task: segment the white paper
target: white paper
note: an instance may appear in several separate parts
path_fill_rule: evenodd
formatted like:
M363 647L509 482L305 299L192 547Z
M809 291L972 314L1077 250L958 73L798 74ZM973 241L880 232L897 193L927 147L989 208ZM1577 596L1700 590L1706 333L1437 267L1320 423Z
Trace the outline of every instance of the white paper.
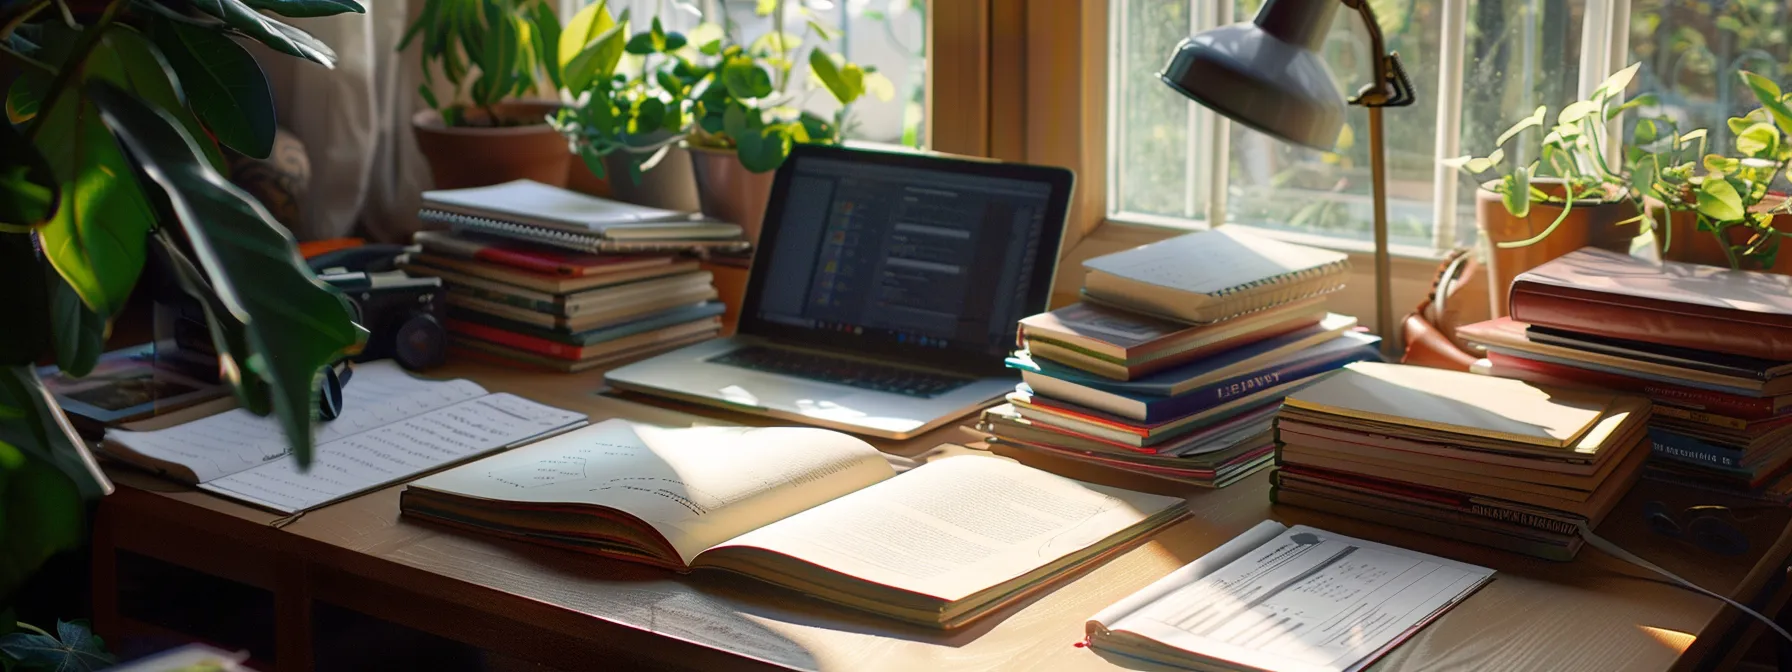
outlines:
M1205 555L1099 612L1089 619L1089 626L1104 628L1135 612L1175 590L1200 579L1242 557L1248 552L1266 543L1287 530L1286 525L1266 520Z
M269 463L287 459L287 441L276 418L259 416L239 408L173 427L150 431L107 430L106 440L147 456L189 467L201 483ZM313 423L314 444L323 444L487 394L483 388L468 380L436 381L412 377L387 359L357 366L350 382L343 389L343 412L337 419Z
M293 459L281 459L201 484L202 488L288 513L301 511L581 423L586 416L541 404L501 392L461 402L317 446L313 464L303 473Z
M1345 672L1360 669L1493 576L1489 569L1297 525L1221 568L1174 589L1110 624L1113 631L1126 631L1202 657L1226 661L1235 666L1282 672Z

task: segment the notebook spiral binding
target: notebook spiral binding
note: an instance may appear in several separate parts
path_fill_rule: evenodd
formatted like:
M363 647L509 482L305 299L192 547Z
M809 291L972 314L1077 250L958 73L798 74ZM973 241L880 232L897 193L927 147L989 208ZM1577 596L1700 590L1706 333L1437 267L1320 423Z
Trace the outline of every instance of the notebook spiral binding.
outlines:
M1219 290L1210 295L1217 298L1225 298L1249 292L1260 288L1298 282L1330 274L1348 266L1348 260L1340 260L1335 262L1266 277Z
M443 210L424 208L419 211L419 218L426 223L446 225L458 232L467 231L540 244L591 254L610 253L673 252L685 251L702 253L715 252L740 252L750 248L749 242L737 240L701 241L690 240L672 241L615 241L596 236Z

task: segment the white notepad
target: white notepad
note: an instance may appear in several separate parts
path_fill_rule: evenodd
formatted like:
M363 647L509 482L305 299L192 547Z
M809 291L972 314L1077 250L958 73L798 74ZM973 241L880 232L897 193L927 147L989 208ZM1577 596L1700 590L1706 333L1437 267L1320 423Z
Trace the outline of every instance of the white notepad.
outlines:
M102 449L115 458L162 473L221 495L285 513L304 511L462 461L585 425L586 416L504 393L492 394L468 380L435 381L413 378L388 360L360 365L344 391L343 413L339 418L314 424L315 457L309 470L302 473L286 449L286 440L277 420L236 409L164 429L148 431L108 430Z

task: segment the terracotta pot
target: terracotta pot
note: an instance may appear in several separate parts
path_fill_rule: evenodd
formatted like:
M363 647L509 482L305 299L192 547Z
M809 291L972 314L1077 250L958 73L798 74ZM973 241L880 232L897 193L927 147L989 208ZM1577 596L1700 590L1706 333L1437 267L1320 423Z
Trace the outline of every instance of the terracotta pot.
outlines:
M1593 246L1620 252L1628 252L1632 241L1642 228L1637 224L1617 226L1618 222L1635 217L1634 205L1627 201L1597 203L1577 202L1561 225L1547 238L1529 246L1503 249L1498 243L1526 240L1542 232L1562 214L1562 206L1534 203L1524 218L1515 217L1506 208L1499 194L1482 189L1477 191L1477 221L1487 249L1488 291L1492 315L1498 317L1508 315L1508 293L1515 276L1581 247ZM1561 194L1561 183L1540 181L1536 185L1547 193Z
M681 147L672 147L654 167L641 171L639 182L631 178L629 167L629 161L650 159L651 155L633 156L621 150L604 156L605 168L611 191L611 198L630 203L684 212L696 212L702 209L691 154Z
M734 151L713 149L694 146L690 148L702 211L709 216L740 225L747 240L756 242L762 224L774 177L776 172L752 173L742 166Z
M413 117L413 126L419 148L430 164L435 189L448 189L490 185L518 179L528 179L555 186L565 186L571 159L566 140L545 122L518 126L481 127L445 126L438 111L430 109L417 112ZM502 119L541 119L559 108L559 103L519 101L495 104L492 109ZM482 110L469 110L469 114L483 114Z
M1712 232L1702 232L1697 229L1697 214L1690 211L1670 211L1658 201L1650 199L1647 205L1654 220L1666 231L1655 238L1663 260L1702 264L1728 268L1730 264L1723 246ZM1763 268L1747 260L1742 261L1741 269L1792 275L1792 246L1782 241L1780 251L1772 267ZM1748 232L1738 228L1731 228L1723 232L1731 245L1745 244ZM1776 230L1792 231L1792 215L1780 214L1773 217L1772 224ZM1777 207L1778 202L1764 202L1756 206L1756 212ZM1666 249L1660 249L1666 243Z

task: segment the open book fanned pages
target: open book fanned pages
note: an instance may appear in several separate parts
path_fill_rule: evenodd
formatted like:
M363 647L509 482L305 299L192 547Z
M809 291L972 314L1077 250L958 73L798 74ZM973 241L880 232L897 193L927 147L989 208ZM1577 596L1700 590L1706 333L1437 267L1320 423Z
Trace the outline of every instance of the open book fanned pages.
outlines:
M137 431L108 429L101 450L113 458L154 471L220 495L284 513L304 511L465 460L587 424L586 416L505 393L492 394L468 380L433 381L411 377L389 360L358 365L352 379L344 388L343 411L339 418L314 424L315 457L309 471L301 471L286 449L287 441L276 419L234 409L169 427Z
M1230 227L1220 228L1181 236L1085 261L1084 297L1094 301L1187 323L1202 324L1220 321L1335 291L1343 287L1343 277L1348 269L1348 257L1342 253L1286 243Z
M656 428L612 420L425 478L408 486L400 501L405 514L481 532L657 565L677 570L720 569L746 575L828 601L914 623L943 628L959 626L1048 588L1068 571L1109 556L1187 513L1183 500L1073 481L996 457L964 456L937 459L898 476L878 451L858 439L837 432L808 428Z
M1402 365L1358 362L1290 396L1276 418L1277 470L1272 476L1271 497L1280 504L1303 506L1556 560L1571 560L1583 543L1577 529L1599 525L1635 481L1647 459L1652 405L1646 398L1600 391L1553 387L1468 373Z
M1266 520L1228 543L1093 616L1086 624L1087 643L1099 653L1200 670L1245 670L1271 672L1353 672L1367 667L1488 582L1495 572L1486 568L1303 526L1288 527Z

